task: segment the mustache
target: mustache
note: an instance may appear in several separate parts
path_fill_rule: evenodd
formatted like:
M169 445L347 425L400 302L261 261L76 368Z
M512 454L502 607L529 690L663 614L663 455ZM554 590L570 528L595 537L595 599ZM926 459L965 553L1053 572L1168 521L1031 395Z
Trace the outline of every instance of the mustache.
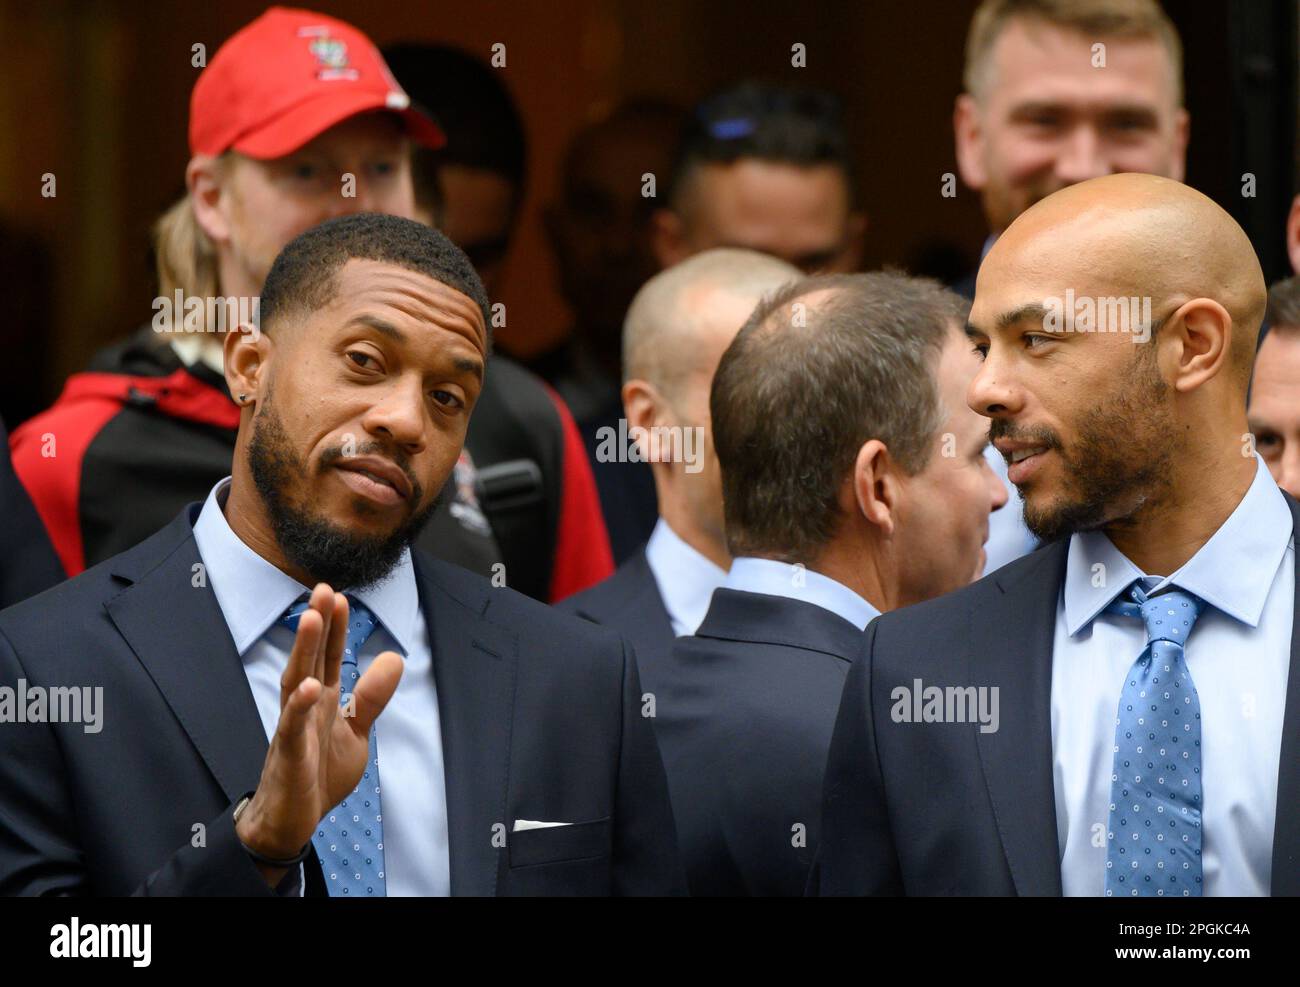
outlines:
M371 441L355 449L351 456L375 455L386 459L393 463L405 476L412 492L411 500L413 504L419 504L423 498L423 488L411 469L409 456L402 452L388 449L379 441ZM339 460L353 457L345 456L342 446L328 448L322 453L319 461L318 472L323 472Z
M1017 426L1005 419L993 419L990 424L988 437L991 443L999 439L1007 439L1018 442L1030 443L1043 446L1048 449L1061 450L1062 444L1058 435L1051 429L1045 426Z

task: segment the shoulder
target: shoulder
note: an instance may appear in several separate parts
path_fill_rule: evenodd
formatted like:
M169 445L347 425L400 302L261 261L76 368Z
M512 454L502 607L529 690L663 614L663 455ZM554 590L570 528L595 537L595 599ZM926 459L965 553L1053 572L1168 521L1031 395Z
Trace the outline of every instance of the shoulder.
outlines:
M103 657L103 644L114 636L107 606L141 577L188 544L193 544L188 515L193 505L189 505L173 522L130 549L113 556L42 592L0 612L0 633L26 662L29 655L40 661L82 662Z
M1009 594L1018 595L1030 586L1041 591L1047 581L1058 587L1067 544L1059 541L1018 559L964 587L936 598L882 614L869 625L866 636L876 654L885 651L913 655L941 648L960 653L965 650L971 626L1004 619L999 604ZM1009 634L1017 632L1013 626L1004 630Z
M516 634L520 642L520 654L530 651L555 651L558 658L562 652L597 653L617 657L621 664L624 647L622 637L615 631L543 603L506 586L496 586L487 578L419 551L416 572L424 574L458 605L490 622Z
M623 563L612 575L591 587L564 600L557 606L561 611L580 615L590 620L600 621L611 615L618 613L654 584L643 550L639 550Z

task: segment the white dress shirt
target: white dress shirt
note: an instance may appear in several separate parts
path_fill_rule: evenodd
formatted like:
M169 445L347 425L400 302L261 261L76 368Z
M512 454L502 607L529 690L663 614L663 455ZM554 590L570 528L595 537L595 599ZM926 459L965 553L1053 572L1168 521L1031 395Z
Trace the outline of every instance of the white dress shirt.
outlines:
M838 615L862 630L880 613L876 608L853 590L831 578L803 567L773 560L753 557L740 557L733 560L731 568L722 585L725 588L800 600L811 603Z
M664 604L675 636L694 635L707 612L713 591L725 580L727 572L680 538L663 518L659 518L645 549L646 558Z
M1206 896L1269 895L1281 740L1291 649L1295 573L1293 521L1285 500L1260 458L1255 479L1242 501L1209 541L1176 573L1155 583L1154 593L1170 585L1199 596L1207 605L1190 633L1184 654L1200 702L1203 799L1202 832L1203 889ZM1103 613L1104 608L1142 574L1100 531L1073 535L1056 622L1051 697L1055 798L1064 895L1103 895L1115 725L1124 678L1147 643L1143 621Z
M363 675L377 654L391 649L405 658L400 686L375 724L382 800L386 892L390 896L447 896L450 892L448 829L442 744L429 634L419 600L409 548L388 580L354 595L372 611L378 623L358 655L358 669ZM223 513L230 477L213 487L194 526L194 535L207 576L238 651L269 742L280 715L280 680L293 645L294 633L277 621L294 602L310 590L257 554L233 532Z

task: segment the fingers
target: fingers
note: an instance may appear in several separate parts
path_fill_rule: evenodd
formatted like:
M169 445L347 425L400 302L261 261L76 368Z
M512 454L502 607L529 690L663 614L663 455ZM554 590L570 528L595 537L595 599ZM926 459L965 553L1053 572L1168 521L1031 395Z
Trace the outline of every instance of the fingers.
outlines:
M368 737L371 726L395 693L403 671L403 659L394 651L385 651L378 655L357 682L354 691L355 710L353 716L347 718L347 722L359 736Z
M314 676L316 655L320 648L320 641L323 631L323 623L319 613L310 609L301 616L293 647L281 679L281 709L284 710L290 697L305 679Z
M329 626L321 672L322 680L326 687L335 687L339 685L341 664L349 622L349 608L345 595L337 592L333 594L332 619Z
M334 621L335 606L334 601L335 594L326 583L318 583L314 588L310 597L309 606L320 614L322 621L322 630L315 655L312 675L324 683L325 677L326 654L329 638Z
M324 584L318 584L312 593L308 608L300 617L293 647L281 679L281 706L282 712L291 695L305 679L312 677L324 682L324 664L325 640L333 614L332 591Z
M303 756L311 732L308 728L311 721L312 710L323 694L321 683L313 677L308 677L290 692L282 706L282 710L277 726L275 740L280 753L293 759Z

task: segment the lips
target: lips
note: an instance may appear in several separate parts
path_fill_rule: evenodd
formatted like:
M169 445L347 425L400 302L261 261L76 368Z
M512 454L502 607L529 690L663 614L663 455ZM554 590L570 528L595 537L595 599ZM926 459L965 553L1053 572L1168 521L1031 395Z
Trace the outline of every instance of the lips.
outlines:
M385 504L396 504L407 500L411 494L410 484L403 472L392 463L375 457L359 457L340 462L335 464L345 482L356 492Z
M1018 486L1026 483L1041 466L1051 449L1049 445L1003 439L993 442L1008 464L1008 480Z

